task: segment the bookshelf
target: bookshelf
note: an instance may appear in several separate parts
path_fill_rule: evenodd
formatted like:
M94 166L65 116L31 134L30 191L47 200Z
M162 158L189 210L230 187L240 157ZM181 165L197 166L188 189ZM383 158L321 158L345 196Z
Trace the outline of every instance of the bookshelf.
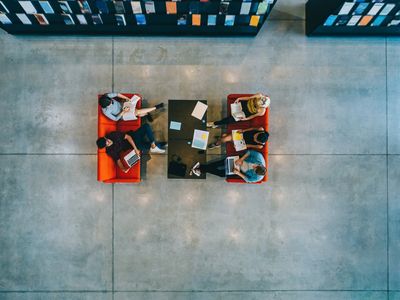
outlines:
M213 0L193 0L168 1L162 0L146 1L74 0L62 1L54 0L42 1L36 0L30 1L0 0L0 27L11 34L76 34L99 35L247 35L256 35L259 31L275 4L276 0L233 0L229 1Z
M372 36L376 35L391 36L396 36L400 35L400 0L358 0L354 1L336 0L309 0L306 4L306 32L307 36L332 35Z

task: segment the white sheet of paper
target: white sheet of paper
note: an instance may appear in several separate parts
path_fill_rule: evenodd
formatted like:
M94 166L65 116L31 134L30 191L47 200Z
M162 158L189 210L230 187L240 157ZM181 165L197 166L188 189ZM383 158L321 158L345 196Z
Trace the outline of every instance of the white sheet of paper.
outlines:
M207 105L199 101L198 101L191 115L192 116L200 120L202 120L203 117L208 107Z
M170 129L175 130L179 130L177 131L181 130L181 124L180 122L172 121L170 123Z
M206 150L208 141L209 133L208 131L204 131L195 129L194 132L192 143L192 147L195 148L203 150Z

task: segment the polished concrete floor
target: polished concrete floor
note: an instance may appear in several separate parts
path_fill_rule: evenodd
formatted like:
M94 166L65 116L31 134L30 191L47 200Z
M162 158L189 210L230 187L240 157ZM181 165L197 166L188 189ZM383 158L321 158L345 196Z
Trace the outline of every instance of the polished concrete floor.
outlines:
M304 34L304 0L279 0L271 17L256 38L88 37L44 37L0 35L0 261L0 299L152 299L159 300L174 299L331 300L348 299L367 300L400 299L400 38L307 38ZM209 119L218 118L225 112L224 99L228 93L263 91L271 95L269 181L261 185L233 185L211 175L204 181L166 180L166 156L154 156L148 162L143 182L138 185L106 185L96 181L97 94L112 90L143 93L150 105L168 99L208 99L210 107ZM156 116L154 127L158 138L166 139L166 112ZM210 153L210 158L220 153L216 150Z

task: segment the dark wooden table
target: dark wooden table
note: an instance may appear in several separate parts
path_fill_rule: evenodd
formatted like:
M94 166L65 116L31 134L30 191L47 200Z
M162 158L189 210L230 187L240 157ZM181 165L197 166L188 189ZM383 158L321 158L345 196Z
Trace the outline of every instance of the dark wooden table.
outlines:
M204 173L199 177L193 174L191 177L189 174L190 170L196 162L206 163L206 150L202 150L194 148L191 146L193 135L195 129L206 131L207 113L205 113L202 120L195 118L191 115L195 106L198 101L207 104L207 100L169 100L168 103L168 178L195 179L206 179L206 174ZM170 128L171 121L181 122L181 130L174 130Z

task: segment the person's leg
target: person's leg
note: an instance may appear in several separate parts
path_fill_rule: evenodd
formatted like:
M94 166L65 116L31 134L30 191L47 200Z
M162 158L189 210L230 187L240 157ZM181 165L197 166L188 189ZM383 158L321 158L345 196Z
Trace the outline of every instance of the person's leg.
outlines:
M137 109L135 111L136 116L141 117L145 116L149 113L157 109L155 108L157 107L153 107L149 108Z
M200 168L199 166L201 172L207 172L215 175L220 177L224 177L226 176L225 165L225 158L221 159L210 163L208 164L200 164Z
M231 124L236 122L234 118L232 117L234 116L230 116L225 118L224 118L218 121L213 122L215 126L216 125L219 126L224 125Z
M146 151L150 149L152 144L148 139L147 135L147 131L146 127L151 127L147 124L144 124L135 131L130 134L134 141L138 149L142 151Z

